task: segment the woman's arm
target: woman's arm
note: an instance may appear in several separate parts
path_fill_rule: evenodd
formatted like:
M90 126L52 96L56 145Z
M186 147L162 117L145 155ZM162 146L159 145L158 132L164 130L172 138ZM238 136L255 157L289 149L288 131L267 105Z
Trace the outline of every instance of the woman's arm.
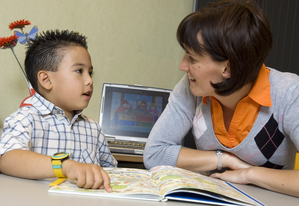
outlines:
M181 147L181 142L184 137L192 126L192 122L195 114L195 99L189 88L189 81L187 76L185 75L172 92L167 106L158 120L155 124L151 132L147 141L143 157L145 167L149 169L155 166L160 165L169 165L176 166L177 160Z
M222 163L224 168L228 168L228 170L222 173L215 173L211 175L211 177L218 178L229 182L241 184L253 184L263 188L293 196L299 197L299 170L286 170L272 169L261 167L252 166L244 162L233 155L225 152L222 156ZM218 161L215 151L203 151L186 148L182 148L179 154L177 166L186 169L198 172L216 170Z
M217 178L234 183L243 184L252 184L274 191L282 193L293 196L299 197L299 170L284 170L272 169L261 167L249 167L251 168L229 171L222 173L215 173L210 176L216 178Z
M182 168L193 171L197 172L201 172L215 170L217 167L217 156L215 152L216 151L205 151L193 149L182 147L179 154L177 164L176 166Z
M218 178L230 182L240 184L253 184L263 188L293 196L299 197L299 170L290 170L268 169L270 168L252 166L242 161L235 156L229 153L223 153L222 162L224 167L230 169L222 173L215 173L210 176L216 178ZM188 170L200 172L201 171L207 171L216 170L218 161L215 151L203 151L186 148L182 148L179 154L177 166Z
M197 172L210 171L217 169L218 162L218 158L215 152L216 151L205 151L192 149L183 147L180 151L178 158L177 165L175 166L180 167L189 170ZM234 170L248 168L252 166L244 162L232 154L225 152L222 155L222 167Z

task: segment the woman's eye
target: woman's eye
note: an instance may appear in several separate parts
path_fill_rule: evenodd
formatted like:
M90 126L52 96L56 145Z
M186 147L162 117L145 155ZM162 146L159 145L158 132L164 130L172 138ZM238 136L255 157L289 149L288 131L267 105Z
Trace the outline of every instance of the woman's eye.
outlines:
M189 58L191 62L192 63L196 62L195 61L190 55Z

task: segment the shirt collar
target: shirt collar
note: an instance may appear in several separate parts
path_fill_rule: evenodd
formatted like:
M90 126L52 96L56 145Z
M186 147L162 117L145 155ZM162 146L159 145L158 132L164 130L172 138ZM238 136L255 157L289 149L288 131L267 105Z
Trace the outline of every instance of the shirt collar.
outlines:
M269 76L270 70L266 68L267 67L263 64L259 72L257 79L248 95L250 98L259 104L263 106L272 106L270 89L271 87ZM204 102L203 103L207 105L207 96L204 96L202 100Z
M55 106L54 104L46 100L46 99L36 92L31 99L31 102L32 106L36 108L42 115L46 115L51 113L53 110Z
M259 74L256 81L253 86L248 96L249 97L253 100L259 104L263 106L267 106L271 107L272 106L271 95L271 86L270 82L269 77L270 70L266 68L267 67L263 64L259 72Z
M47 100L39 94L36 92L31 99L30 102L42 115L47 115L51 113L57 113L64 114L63 110ZM80 117L83 110L79 110L81 111L76 111L74 118L75 120L79 115Z

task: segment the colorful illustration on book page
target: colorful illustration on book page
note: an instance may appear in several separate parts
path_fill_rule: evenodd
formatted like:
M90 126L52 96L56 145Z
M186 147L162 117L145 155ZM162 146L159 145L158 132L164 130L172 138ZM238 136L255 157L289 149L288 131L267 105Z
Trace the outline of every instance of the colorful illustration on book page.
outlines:
M151 194L159 196L159 193L150 177L150 174L145 170L132 169L120 168L114 168L111 170L107 169L106 171L110 178L111 185L112 189L112 193L108 193L103 189L89 189L77 188L76 181L68 180L58 186L51 188L52 190L71 193L72 192L90 194L92 193L97 194L105 193L108 194L113 195L113 193L118 193L119 195L134 194Z
M109 170L105 170L110 177L111 185L114 194L115 193L119 193L134 194L138 193L139 194L156 194L158 195L159 193L157 189L148 172L146 171L135 169L118 168L118 169Z
M221 195L228 196L232 197L236 199L243 200L252 201L250 198L246 197L241 193L234 189L223 181L206 176L197 173L182 169L169 166L162 166L160 167L156 167L155 170L152 170L152 177L156 183L157 187L160 191L160 194L163 195L170 191L177 189L198 189L213 192Z

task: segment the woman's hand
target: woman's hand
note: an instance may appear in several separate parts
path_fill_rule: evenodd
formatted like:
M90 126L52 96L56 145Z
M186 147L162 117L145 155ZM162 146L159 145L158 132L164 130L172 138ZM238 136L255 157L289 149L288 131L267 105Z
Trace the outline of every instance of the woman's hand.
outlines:
M221 179L229 182L241 184L248 184L247 173L248 169L252 167L252 166L247 163L246 163L238 158L232 154L228 153L223 153L223 167L229 169L222 173L215 173L211 175L211 177Z
M247 169L243 169L229 170L224 171L226 172L220 173L213 173L211 176L211 177L221 179L221 180L233 183L242 184L248 184L251 182L248 182L247 173L249 169L248 167Z
M244 162L234 155L230 153L225 152L222 154L223 164L222 162L223 168L227 168L232 170L245 169L250 167L253 166L249 164Z

